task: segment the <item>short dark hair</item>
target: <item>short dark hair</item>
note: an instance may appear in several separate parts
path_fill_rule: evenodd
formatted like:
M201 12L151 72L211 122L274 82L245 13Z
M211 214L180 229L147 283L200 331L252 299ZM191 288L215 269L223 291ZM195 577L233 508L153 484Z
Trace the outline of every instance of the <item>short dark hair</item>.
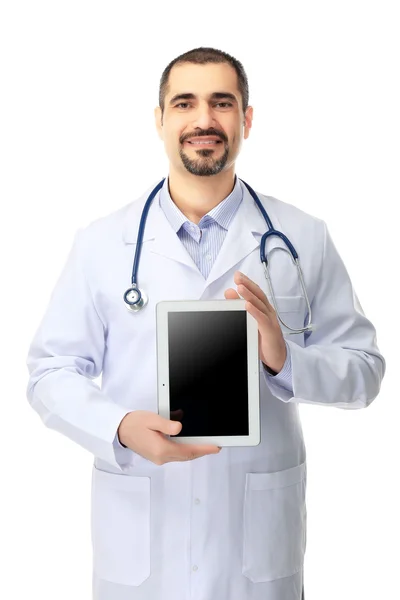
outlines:
M164 112L166 95L170 72L173 66L177 64L191 63L196 64L219 63L228 63L235 69L238 79L238 88L242 96L243 112L245 112L248 106L249 96L249 91L248 80L243 65L235 58L227 53L217 49L208 47L200 47L186 52L171 61L165 69L161 77L159 89L159 104L162 113Z

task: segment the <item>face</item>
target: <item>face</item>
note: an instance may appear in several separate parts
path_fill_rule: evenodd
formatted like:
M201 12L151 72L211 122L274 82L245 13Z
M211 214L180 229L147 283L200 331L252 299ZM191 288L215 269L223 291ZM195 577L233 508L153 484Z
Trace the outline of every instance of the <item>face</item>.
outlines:
M252 122L253 108L249 106L243 115L242 100L238 85L236 72L232 66L226 63L201 65L186 63L172 68L165 98L164 114L162 116L160 107L155 108L155 115L158 134L164 142L166 152L173 169L186 171L199 176L215 175L232 167L239 153L243 139L247 139Z

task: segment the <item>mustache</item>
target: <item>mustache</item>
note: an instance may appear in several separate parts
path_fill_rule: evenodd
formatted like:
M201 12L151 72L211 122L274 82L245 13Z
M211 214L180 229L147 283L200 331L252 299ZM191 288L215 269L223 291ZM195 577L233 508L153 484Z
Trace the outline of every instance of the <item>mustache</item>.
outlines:
M188 134L180 138L180 143L182 143L188 139L196 137L214 136L218 136L223 142L227 142L228 140L227 136L222 132L214 130L207 130L209 131L197 132L192 134Z

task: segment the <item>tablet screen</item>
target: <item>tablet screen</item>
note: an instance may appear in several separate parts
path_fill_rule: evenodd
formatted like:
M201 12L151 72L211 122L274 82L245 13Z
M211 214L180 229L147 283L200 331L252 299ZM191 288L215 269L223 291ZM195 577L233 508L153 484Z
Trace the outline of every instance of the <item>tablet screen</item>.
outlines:
M168 359L169 365L170 417L182 422L182 431L175 437L206 436L232 436L249 435L248 400L247 324L245 310L215 311L198 311L168 312ZM183 415L175 418L172 411L183 410Z

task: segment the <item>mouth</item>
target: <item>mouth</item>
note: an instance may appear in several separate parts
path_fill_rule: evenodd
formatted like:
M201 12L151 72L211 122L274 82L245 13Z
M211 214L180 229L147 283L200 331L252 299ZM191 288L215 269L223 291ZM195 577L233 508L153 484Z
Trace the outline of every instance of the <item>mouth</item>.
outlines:
M191 146L195 148L208 147L210 148L223 143L221 142L223 141L218 138L214 137L207 137L201 138L199 137L198 139L194 138L185 141L184 144L190 145Z

